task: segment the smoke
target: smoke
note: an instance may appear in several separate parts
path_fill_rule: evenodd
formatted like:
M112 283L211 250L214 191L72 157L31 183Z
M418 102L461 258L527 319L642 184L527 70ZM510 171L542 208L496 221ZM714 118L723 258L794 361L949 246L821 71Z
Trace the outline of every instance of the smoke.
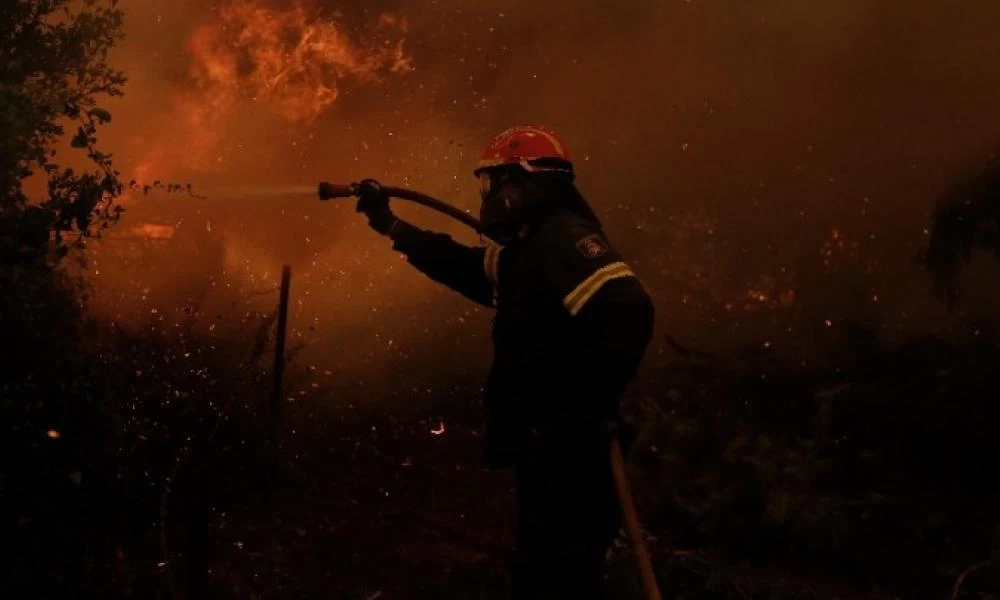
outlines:
M267 308L270 297L249 295L276 285L281 263L293 264L294 325L315 360L342 360L349 338L353 355L377 368L411 358L422 347L488 351L484 335L489 316L411 271L347 204L322 204L304 196L233 192L269 186L313 186L320 180L345 182L367 177L417 188L472 210L477 205L471 173L479 149L496 133L515 123L540 122L561 131L575 156L581 188L601 214L610 235L655 294L662 328L698 345L725 346L766 339L777 346L803 345L829 321L852 317L882 324L884 332L943 331L960 325L931 296L927 279L913 258L925 240L929 209L953 176L1000 139L1000 42L993 30L1000 7L989 0L944 3L922 0L734 3L704 0L605 2L481 0L304 3L227 0L214 5L187 1L127 0L129 37L116 58L131 77L126 96L116 107L110 141L124 170L152 178L191 181L196 189L227 191L215 199L140 198L130 207L129 219L174 227L178 233L156 253L163 269L104 268L94 284L115 313L186 303L173 279L215 281L214 295L227 284L229 306ZM401 215L474 244L475 238L440 217L402 206ZM181 245L219 244L214 260L180 264L170 256ZM98 260L123 265L114 243L107 241ZM254 10L268 15L255 30Z

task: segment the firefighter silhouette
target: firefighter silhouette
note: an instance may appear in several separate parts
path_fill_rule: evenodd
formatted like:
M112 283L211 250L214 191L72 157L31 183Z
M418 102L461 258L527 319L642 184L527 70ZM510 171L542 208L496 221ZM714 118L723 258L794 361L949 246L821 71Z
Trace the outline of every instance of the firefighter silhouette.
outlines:
M523 125L504 131L487 146L475 171L481 195L480 221L490 242L483 247L466 247L444 234L425 231L395 217L377 181L365 180L359 186L358 211L365 213L372 228L389 237L415 268L481 305L496 308L492 331L494 357L485 388L486 428L483 461L492 468L514 468L516 481L517 519L512 584L512 598L603 598L603 568L606 553L620 525L608 452L608 423L619 422L619 399L633 377L652 335L654 307L642 284L605 235L601 223L574 183L574 168L565 144L552 130Z

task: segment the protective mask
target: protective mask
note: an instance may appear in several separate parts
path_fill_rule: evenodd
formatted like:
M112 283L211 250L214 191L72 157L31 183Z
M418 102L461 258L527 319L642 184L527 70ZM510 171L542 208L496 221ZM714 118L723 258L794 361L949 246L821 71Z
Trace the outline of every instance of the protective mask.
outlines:
M499 244L505 245L510 243L516 239L520 228L524 223L525 192L521 186L509 181L505 181L496 188L490 190L483 198L480 210L480 219L482 226L482 233Z

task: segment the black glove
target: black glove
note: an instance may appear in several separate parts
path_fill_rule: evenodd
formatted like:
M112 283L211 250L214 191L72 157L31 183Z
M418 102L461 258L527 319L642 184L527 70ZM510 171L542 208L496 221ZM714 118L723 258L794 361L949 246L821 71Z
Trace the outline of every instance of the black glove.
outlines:
M397 220L389 207L389 197L384 193L380 184L372 179L365 179L358 184L356 192L359 198L355 211L363 213L367 216L370 227L381 234L386 235Z

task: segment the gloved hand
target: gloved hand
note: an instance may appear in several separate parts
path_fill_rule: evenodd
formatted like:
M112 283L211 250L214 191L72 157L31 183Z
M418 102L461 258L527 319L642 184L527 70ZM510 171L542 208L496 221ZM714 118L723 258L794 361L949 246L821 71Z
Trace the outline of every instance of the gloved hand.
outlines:
M365 179L358 184L357 191L359 199L356 206L356 211L363 213L367 216L370 227L381 234L386 235L397 220L389 207L389 197L384 192L380 184L373 179Z

